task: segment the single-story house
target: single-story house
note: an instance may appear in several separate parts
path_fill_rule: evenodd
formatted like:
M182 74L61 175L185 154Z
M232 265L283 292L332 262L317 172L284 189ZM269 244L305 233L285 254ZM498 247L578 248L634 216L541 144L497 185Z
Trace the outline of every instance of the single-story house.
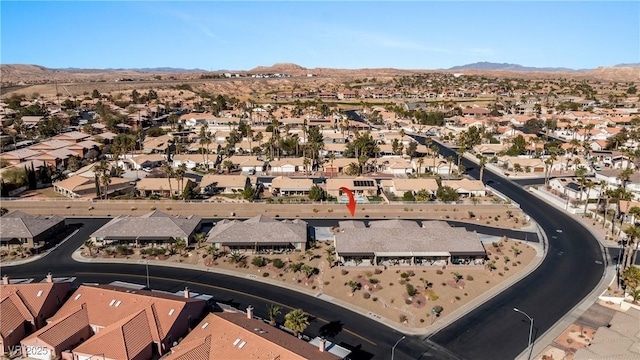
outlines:
M54 182L53 185L54 190L59 193L71 198L96 198L100 196L96 191L95 177L89 177L81 175L74 175L60 181ZM131 181L131 179L124 178L112 177L108 186L107 187L107 194L111 194L119 192L123 192L133 188L134 186ZM101 192L103 190L103 186L101 182L99 184Z
M265 160L260 160L255 156L245 156L235 155L225 160L230 160L234 165L234 167L239 169L243 172L247 172L251 170L258 172L264 171L265 167Z
M308 178L291 178L283 176L279 176L272 179L271 186L271 193L277 196L279 195L286 196L304 196L309 194L309 191L313 185L313 180Z
M180 167L183 163L187 169L191 170L198 166L198 164L203 163L203 159L202 155L196 154L176 154L171 157L173 163L172 164L173 167L176 168Z
M137 217L129 215L121 215L111 220L90 235L91 240L102 243L103 242L109 243L114 241L124 243L172 243L179 239L186 241L188 245L197 231L201 228L200 222L201 218L197 216L193 215L188 216L172 215L156 210L147 214Z
M438 191L438 184L435 178L411 178L409 179L397 178L387 179L381 180L381 186L384 191L398 197L402 197L406 191L410 191L415 194L417 192L421 190L425 190L433 195Z
M307 223L299 219L291 220L278 220L262 215L257 216L243 221L225 219L218 222L209 233L206 241L218 249L226 252L235 251L255 253L272 252L301 251L305 251L308 237L307 227Z
M194 186L194 182L190 179L184 178L180 181L175 178L150 178L146 177L141 179L135 183L135 188L142 196L146 197L152 195L157 195L170 197L171 196L181 196L184 190L187 186L192 187Z
M289 173L300 172L304 171L304 158L284 158L283 159L272 161L269 164L270 170L272 174L284 174Z
M467 197L479 196L481 197L486 196L486 188L482 181L477 180L463 179L459 180L443 180L442 183L443 186L448 186L456 190L456 191L460 196Z
M379 189L375 179L364 177L358 177L354 178L331 178L326 180L326 188L327 192L330 196L337 197L343 196L344 194L340 188L345 187L351 190L354 195L358 197L369 196L375 196L379 195Z
M383 265L387 266L398 265L443 265L465 263L481 264L487 255L482 243L475 232L469 232L463 228L452 228L446 222L438 221L427 221L422 223L422 227L413 227L402 224L391 224L392 226L382 226L363 228L358 227L341 229L334 237L334 244L337 257L342 265Z
M2 217L2 221L0 221L0 247L7 248L14 248L20 246L37 249L45 246L48 242L56 239L58 235L63 234L66 226L64 218L57 216L36 216L25 213L21 211L15 211Z
M207 174L201 179L200 184L201 193L206 194L211 194L211 195L219 193L230 194L241 192L245 190L246 188L251 186L251 181L249 177L244 175L227 175Z

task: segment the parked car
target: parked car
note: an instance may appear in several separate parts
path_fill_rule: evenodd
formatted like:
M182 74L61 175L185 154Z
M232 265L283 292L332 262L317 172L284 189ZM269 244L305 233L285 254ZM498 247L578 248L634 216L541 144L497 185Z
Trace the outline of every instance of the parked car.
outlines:
M149 173L153 170L149 167L145 167L143 168L142 169L142 170L148 173Z
M256 174L256 170L254 169L250 169L248 172L249 175L254 175Z
M595 171L601 171L602 169L602 167L601 166L597 164L593 164L592 167Z

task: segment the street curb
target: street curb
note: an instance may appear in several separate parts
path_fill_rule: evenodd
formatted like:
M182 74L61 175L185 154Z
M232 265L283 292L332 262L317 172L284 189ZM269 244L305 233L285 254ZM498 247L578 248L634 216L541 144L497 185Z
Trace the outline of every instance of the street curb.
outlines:
M186 268L198 271L216 273L260 282L298 292L328 302L332 303L371 319L406 335L432 335L437 331L462 317L507 288L527 276L539 266L546 254L540 252L540 245L522 240L512 239L512 240L533 246L536 251L536 255L534 259L521 273L506 280L496 287L493 287L482 295L443 318L446 322L436 322L432 325L422 328L414 328L400 327L394 322L373 312L321 292L307 290L303 288L285 286L280 282L250 274L245 274L223 269L216 269L195 265L180 263L170 263L154 260L148 262L151 266L160 266L178 268ZM85 263L120 263L124 262L141 265L147 264L146 260L100 259L88 259L80 255L80 250L78 249L71 254L74 261Z
M605 249L606 245L601 239L602 235L595 232L589 225L584 223L584 219L575 217L568 213L567 214L589 232L597 240L602 252L605 265L605 270L600 280L594 289L551 327L538 338L537 345L534 345L532 353L537 355L533 359L538 358L547 347L589 308L615 279L615 265L611 265L607 263L608 259ZM526 349L515 358L518 360L528 360L528 349ZM554 207L559 208L536 193L529 191L533 195ZM566 212L562 208L561 211Z
M8 267L17 266L33 262L45 257L50 253L55 250L61 245L79 232L79 229L75 229L71 234L66 237L52 248L51 248L45 252L29 258L27 259L0 263L0 268L4 267Z

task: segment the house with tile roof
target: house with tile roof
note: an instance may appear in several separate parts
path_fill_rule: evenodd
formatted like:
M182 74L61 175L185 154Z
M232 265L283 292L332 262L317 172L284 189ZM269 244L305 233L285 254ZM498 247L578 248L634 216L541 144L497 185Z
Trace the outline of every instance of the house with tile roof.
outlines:
M375 179L364 177L357 177L355 178L331 178L326 180L326 190L329 195L335 197L340 197L344 195L343 191L339 188L345 187L351 190L355 197L372 196L377 196L379 193L379 189Z
M425 190L434 196L438 189L438 184L435 178L409 178L411 179L396 178L392 179L385 179L381 180L381 186L384 191L398 197L402 197L405 192L409 191L415 194L417 192L421 190Z
M308 238L308 228L307 223L299 219L291 220L277 220L263 215L259 215L244 221L222 219L223 220L217 222L208 235L206 242L212 244L215 248L227 252L236 251L254 253L266 252L301 251L305 251Z
M186 216L176 215L172 215L156 210L147 214L137 217L129 215L121 215L111 220L90 235L91 240L102 243L103 242L110 243L114 242L125 243L172 243L180 239L185 241L188 245L197 231L201 228L200 222L201 218L194 215Z
M87 359L98 354L104 359L122 360L127 359L151 359L167 353L173 342L184 336L196 323L205 309L206 304L204 300L193 299L188 296L188 292L182 297L167 293L145 290L133 290L129 288L112 285L81 285L70 297L56 314L48 320L48 325L21 341L23 353L46 352L47 357L30 356L36 358L47 359L72 352L74 359Z
M36 216L25 213L21 211L15 211L2 217L2 221L0 221L0 248L12 248L20 246L37 249L41 248L51 241L57 239L58 235L63 233L66 227L64 218L57 216Z
M292 178L284 176L279 176L272 179L270 188L272 194L276 195L289 196L304 196L308 195L310 190L313 185L313 180L308 178Z
M176 346L171 349L171 354L167 355L163 360L184 360L188 359L199 360L228 359L259 360L263 359L312 360L335 360L340 358L330 352L325 342L320 346L315 346L291 335L277 328L269 326L263 322L252 317L252 312L248 311L246 315L240 312L227 311L219 313L212 313L208 315Z
M44 281L39 283L20 283L12 284L9 278L5 273L0 286L0 314L2 321L0 321L0 342L5 353L14 348L26 336L46 325L46 319L54 315L60 307L71 289L72 281L55 281L50 273Z
M55 192L71 198L81 198L92 199L100 197L96 191L95 179L94 176L88 177L86 173L78 175L71 176L63 180L57 181L52 184ZM107 187L107 194L111 195L115 193L125 192L135 187L132 183L131 179L126 178L112 177ZM102 183L101 185L101 191L103 188ZM92 173L94 171L86 171Z
M219 193L232 194L244 191L248 187L252 185L249 177L245 175L235 175L213 174L205 174L200 181L200 188L202 193L213 195Z
M486 256L486 252L482 243L475 232L469 232L463 228L453 228L443 221L424 221L421 228L414 222L396 219L392 220L371 222L370 227L350 227L344 228L334 236L334 245L337 257L343 265L355 266L362 265L368 266L383 265L387 266L396 265L442 265L463 263L467 264L474 263L481 264Z

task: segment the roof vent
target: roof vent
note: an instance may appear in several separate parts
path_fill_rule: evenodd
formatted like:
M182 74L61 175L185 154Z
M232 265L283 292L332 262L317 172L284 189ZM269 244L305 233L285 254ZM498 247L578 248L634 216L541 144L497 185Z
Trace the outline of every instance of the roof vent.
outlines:
M246 345L246 341L242 341L238 346L239 349L241 349Z
M114 298L109 304L109 306L113 306L116 301Z
M170 317L175 311L176 310L172 308L172 310L171 308L168 314Z
M241 341L241 338L237 338L233 343L234 347L235 346Z
M77 294L79 295L76 295L74 299L77 300L81 297L81 294Z
M43 293L43 290L39 290L37 294L37 297L41 297Z
M117 301L115 304L115 307L118 307L121 303L121 301Z
M201 328L204 329L210 324L207 322L205 322L202 326Z

